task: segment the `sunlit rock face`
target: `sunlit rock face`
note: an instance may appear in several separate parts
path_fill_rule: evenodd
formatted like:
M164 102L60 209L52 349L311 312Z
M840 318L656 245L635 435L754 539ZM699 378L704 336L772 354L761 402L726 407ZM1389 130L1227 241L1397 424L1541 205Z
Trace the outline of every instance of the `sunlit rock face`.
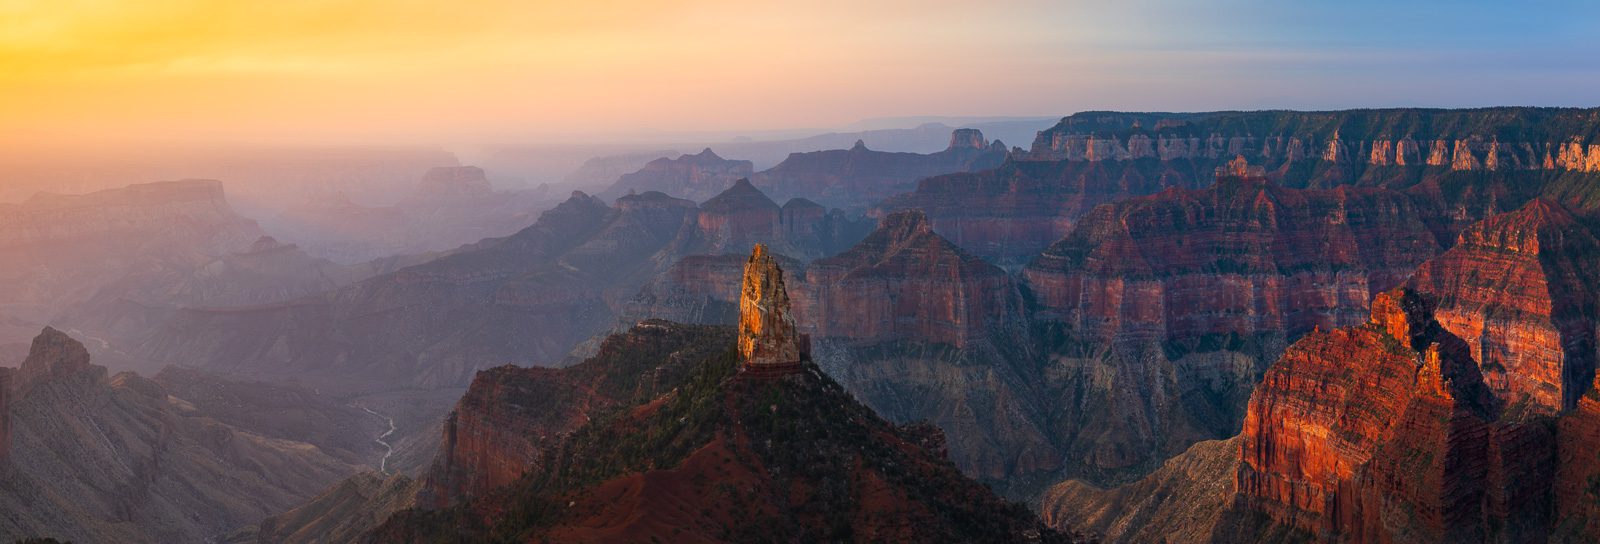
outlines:
M1439 298L1438 321L1468 342L1489 386L1510 405L1526 400L1541 413L1554 413L1573 408L1591 385L1595 370L1595 331L1597 288L1600 283L1596 255L1600 255L1600 241L1559 205L1540 198L1512 212L1491 217L1461 233L1456 246L1418 269L1407 285Z
M801 361L801 339L796 329L790 308L790 301L785 284L783 271L762 245L756 245L746 265L741 289L738 345L742 360L748 368L772 367L795 364Z

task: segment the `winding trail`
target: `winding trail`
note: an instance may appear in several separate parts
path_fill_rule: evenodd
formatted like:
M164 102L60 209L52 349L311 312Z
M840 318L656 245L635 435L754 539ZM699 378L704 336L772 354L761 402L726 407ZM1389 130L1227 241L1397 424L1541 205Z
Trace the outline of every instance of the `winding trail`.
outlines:
M370 414L386 419L388 424L389 429L384 433L375 439L375 441L386 448L386 452L380 461L380 473L389 474L386 467L388 459L393 455L394 451L393 447L386 439L397 431L393 418L375 411L363 405L355 405Z

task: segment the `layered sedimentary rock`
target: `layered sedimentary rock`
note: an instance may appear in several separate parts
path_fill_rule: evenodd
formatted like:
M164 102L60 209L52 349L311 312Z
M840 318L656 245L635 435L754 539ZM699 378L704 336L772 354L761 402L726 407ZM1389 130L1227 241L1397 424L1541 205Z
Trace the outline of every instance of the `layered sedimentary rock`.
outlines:
M1461 233L1455 247L1419 268L1408 283L1413 289L1439 297L1438 319L1446 328L1468 341L1489 385L1510 405L1526 399L1542 413L1555 413L1572 408L1591 387L1596 365L1596 305L1600 300L1600 271L1595 268L1600 241L1558 204L1538 198L1514 212L1490 217Z
M1504 432L1490 427L1497 412L1463 341L1436 323L1429 302L1414 292L1399 290L1380 294L1373 302L1372 320L1366 325L1312 333L1293 345L1269 371L1253 397L1241 438L1237 486L1248 508L1265 513L1279 523L1314 534L1361 540L1469 541L1486 537L1482 507L1494 483L1510 477L1492 468L1491 450L1508 445Z
M812 262L807 268L801 321L812 336L868 342L909 341L963 347L1024 322L1022 297L1008 275L1002 270L970 254L934 233L924 213L913 210L896 213L884 218L876 231L845 253Z
M1584 372L1592 360L1593 271L1600 263L1593 235L1557 204L1537 199L1515 211L1490 217L1465 230L1452 248L1421 266L1405 287L1377 295L1368 324L1307 334L1273 364L1252 398L1239 444L1235 499L1210 501L1224 506L1201 513L1210 527L1198 541L1254 541L1275 534L1338 541L1388 542L1415 541L1588 541L1600 536L1593 482L1600 466L1593 453L1598 422L1593 374ZM1080 487L1058 487L1064 504L1095 505L1156 483L1148 480L1106 493L1086 492ZM1150 502L1116 519L1166 519L1192 509L1190 505ZM1169 463L1193 463L1193 451ZM1067 521L1094 520L1069 514Z
M795 365L801 361L801 355L806 349L801 345L806 342L796 330L783 270L778 265L776 260L766 252L765 246L757 244L745 265L741 288L738 344L742 362L748 369L776 368Z
M818 371L794 373L767 380L736 379L740 362L733 328L697 327L654 321L608 339L602 356L557 373L585 374L589 388L562 388L566 396L518 397L501 411L541 421L547 413L578 413L580 421L561 435L549 434L538 444L548 452L526 466L526 473L497 492L462 497L454 508L404 510L366 536L372 542L410 542L452 537L475 541L498 535L520 541L657 541L736 542L767 539L810 541L853 539L907 541L1008 541L1067 542L1082 538L1047 529L1020 505L1007 504L980 485L964 478L938 454L939 434L926 426L898 427L884 422ZM491 447L502 438L528 439L507 434L484 442Z
M1125 197L1151 194L1169 187L1199 187L1208 183L1212 169L1237 156L1265 166L1269 179L1288 187L1323 187L1348 184L1385 186L1398 189L1419 187L1448 208L1464 203L1470 217L1456 227L1502 210L1478 211L1486 189L1509 201L1499 205L1514 207L1541 191L1583 201L1589 191L1569 191L1572 181L1553 185L1541 172L1553 170L1584 174L1582 184L1593 188L1600 125L1593 110L1538 108L1493 108L1472 110L1357 110L1326 112L1221 112L1186 114L1085 112L1064 118L1055 127L1041 132L1029 152L1015 154L1001 167L985 172L941 176L923 180L913 192L886 200L880 209L923 208L939 233L982 256L1007 260L1023 260L1065 234L1073 222L1098 204ZM1442 193L1433 184L1477 186L1478 190Z
M622 175L612 186L599 194L605 198L615 198L631 192L659 191L678 198L700 201L710 198L721 192L736 180L750 177L754 171L751 161L724 159L707 147L698 154L680 156L676 158L659 158L651 161L638 171Z
M860 140L850 149L821 151L792 154L781 163L751 177L756 186L780 199L803 197L831 206L848 208L869 206L886 197L909 190L918 179L937 175L990 169L1000 165L1009 152L1004 144L998 141L991 144L976 129L957 129L951 136L951 143L946 150L929 154L884 152L871 150Z
M1100 342L1147 341L1165 342L1206 336L1280 331L1292 337L1317 327L1332 328L1361 322L1367 314L1367 301L1375 293L1398 285L1415 267L1442 250L1408 196L1385 189L1342 187L1330 190L1296 190L1230 175L1204 190L1173 189L1100 207L1080 221L1071 233L1041 254L1023 272L1046 318L1063 320L1082 337Z
M359 469L326 443L316 444L294 440L271 428L246 426L214 416L157 382L128 372L108 377L105 368L91 363L85 347L63 333L47 327L34 341L32 350L10 391L15 395L8 407L11 425L10 450L0 474L0 537L7 540L40 535L92 542L160 542L201 541L232 530L303 501L332 482ZM237 407L250 401L234 397L229 403ZM318 409L305 404L306 414Z

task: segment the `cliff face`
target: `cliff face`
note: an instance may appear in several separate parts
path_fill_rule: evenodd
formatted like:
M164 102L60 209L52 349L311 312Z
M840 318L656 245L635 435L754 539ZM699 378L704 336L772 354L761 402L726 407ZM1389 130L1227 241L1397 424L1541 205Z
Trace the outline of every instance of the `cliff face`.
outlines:
M754 171L751 161L723 159L708 148L697 154L680 156L674 159L660 158L651 161L638 171L622 175L612 186L601 193L604 198L615 198L633 192L659 191L678 198L701 201L715 196L738 179L750 177Z
M1542 414L1570 410L1591 386L1595 370L1595 324L1600 274L1595 268L1600 242L1559 205L1539 198L1516 211L1488 218L1463 232L1453 248L1419 268L1407 284L1416 290L1439 297L1438 320L1449 330L1468 341L1489 385L1510 405L1526 399Z
M10 449L0 473L0 507L9 514L0 520L0 535L8 539L41 534L94 542L156 542L199 541L250 523L307 499L328 484L357 470L358 466L339 457L365 457L366 452L337 451L331 442L303 443L267 426L240 426L231 416L215 415L177 395L158 382L128 372L107 378L106 368L92 364L83 346L59 331L46 328L38 337L9 393ZM303 403L302 414L316 412L320 407ZM235 397L228 403L236 407L252 401Z
M592 372L598 391L621 391L614 404L592 403L592 397L541 398L543 410L521 410L525 417L548 411L584 413L582 425L542 443L547 452L518 480L497 492L475 496L450 509L402 511L365 537L370 542L415 542L447 537L477 541L497 534L519 541L653 541L740 542L753 540L818 541L842 540L1068 542L1076 538L1046 528L1025 508L1007 503L963 476L936 452L941 442L937 429L897 427L883 421L816 370L755 379L740 371L733 329L694 327L655 321L609 339L607 346L637 345L635 352L606 360L598 358L559 372Z
M1073 231L1030 263L1023 273L1047 318L1059 319L1088 339L1104 343L1131 341L1169 341L1223 334L1247 335L1278 330L1293 338L1316 327L1331 328L1358 323L1365 318L1368 299L1376 292L1397 286L1415 267L1442 250L1406 195L1383 189L1296 190L1236 177L1224 177L1203 191L1174 189L1101 207L1082 219Z
M1169 187L1192 188L1207 185L1214 168L1239 155L1266 168L1267 177L1285 187L1325 187L1348 184L1384 186L1397 189L1419 187L1452 208L1465 198L1474 220L1502 210L1475 211L1491 192L1506 200L1499 205L1515 207L1541 192L1562 193L1564 184L1548 182L1563 173L1578 174L1586 186L1593 187L1600 123L1593 110L1538 108L1497 108L1472 110L1358 110L1327 112L1222 112L1187 114L1084 112L1063 119L1056 127L1040 132L1031 149L991 171L933 177L919 182L915 191L886 200L880 209L923 208L938 232L981 256L1009 261L1025 259L1067 233L1074 221L1100 203L1158 192ZM1440 194L1436 185L1472 185L1479 189ZM1591 204L1588 190L1562 195Z
M870 150L860 140L848 150L833 150L791 154L781 163L752 177L752 182L763 190L782 199L804 197L830 206L847 208L868 206L886 197L912 189L915 180L937 175L990 169L999 166L1009 152L1002 142L990 144L979 131L972 129L959 129L952 133L950 146L945 150L929 154L885 152Z
M1025 321L1020 293L1004 271L968 253L933 232L925 216L920 211L904 211L883 218L878 229L850 250L835 256L815 261L808 266L800 321L813 336L867 342L907 341L965 347L998 331L1014 328Z
M1486 536L1481 505L1494 500L1488 488L1513 484L1494 464L1492 450L1514 444L1504 430L1491 428L1498 407L1491 401L1463 340L1438 325L1427 302L1414 292L1399 290L1380 294L1374 301L1372 320L1366 325L1313 333L1295 343L1269 371L1253 397L1242 434L1237 485L1248 506L1283 524L1312 533L1372 541L1405 540L1480 540Z

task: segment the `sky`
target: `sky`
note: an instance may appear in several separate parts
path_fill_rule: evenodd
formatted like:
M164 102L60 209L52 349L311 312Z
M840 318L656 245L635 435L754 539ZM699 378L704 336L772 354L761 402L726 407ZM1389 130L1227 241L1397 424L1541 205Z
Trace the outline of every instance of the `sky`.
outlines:
M838 127L865 118L932 115L1059 116L1085 110L1328 109L1383 106L1600 105L1600 56L1593 53L1600 26L1599 1L1149 1L717 1L277 0L270 2L191 0L0 0L0 145L112 145L131 142L498 143L623 139L641 134Z

